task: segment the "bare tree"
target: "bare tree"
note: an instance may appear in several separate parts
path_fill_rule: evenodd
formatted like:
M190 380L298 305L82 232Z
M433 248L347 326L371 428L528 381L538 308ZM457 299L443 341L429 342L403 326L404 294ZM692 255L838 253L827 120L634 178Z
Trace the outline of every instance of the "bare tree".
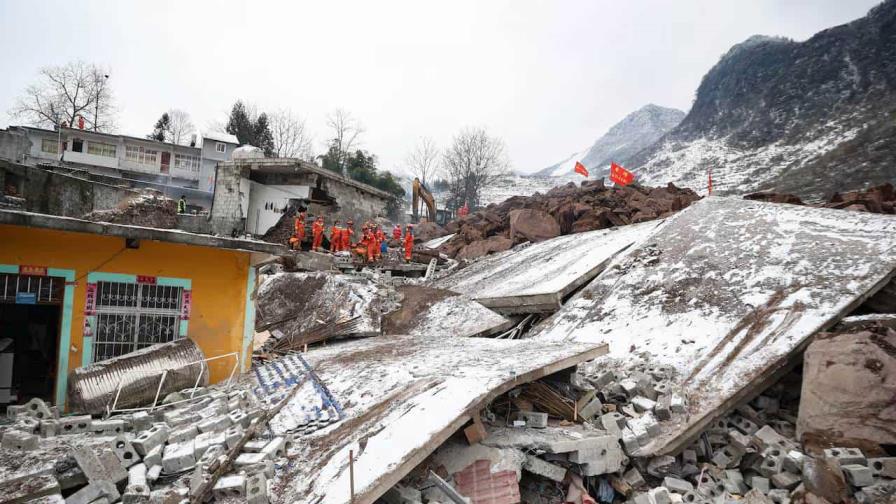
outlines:
M185 111L178 109L171 109L167 112L169 119L169 128L167 140L172 143L180 145L185 145L189 143L191 136L195 131L195 127L191 120L190 115Z
M439 150L432 138L424 137L407 156L406 161L406 165L411 174L420 179L425 186L428 179L435 175L438 166L440 154Z
M312 138L306 126L305 120L286 109L281 109L269 116L270 125L273 136L275 158L297 158L308 161L313 160L312 143Z
M332 137L329 141L328 148L334 151L338 165L342 171L343 175L348 176L346 169L346 160L353 149L357 147L360 135L364 132L363 125L348 112L340 108L331 113L327 118L327 125L332 131Z
M509 161L506 154L504 141L500 138L490 136L484 128L466 128L455 136L452 143L443 154L443 166L449 186L450 200L448 205L457 208L466 203L475 208L479 205L482 189L495 183L509 172Z
M23 94L9 112L11 117L39 127L56 127L64 122L70 126L77 126L79 116L84 118L85 127L97 131L111 131L115 125L115 110L111 89L108 83L109 72L97 65L80 62L72 62L62 66L43 67L39 72L38 81L27 87Z

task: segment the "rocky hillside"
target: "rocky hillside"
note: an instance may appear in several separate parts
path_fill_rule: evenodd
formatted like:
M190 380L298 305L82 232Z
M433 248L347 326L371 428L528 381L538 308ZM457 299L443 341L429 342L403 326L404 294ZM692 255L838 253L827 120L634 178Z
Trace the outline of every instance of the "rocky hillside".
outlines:
M653 145L635 155L629 167L635 168L642 183L655 184L670 182L704 191L707 169L712 168L715 188L722 193L745 193L758 190L786 191L812 198L821 198L836 190L849 190L896 179L896 0L889 0L871 10L865 18L820 32L803 43L781 38L755 36L731 48L702 79L693 107L681 123Z
M680 110L649 104L630 114L613 126L589 148L573 154L564 160L531 175L561 177L574 175L573 171L576 161L580 161L587 167L594 177L602 177L608 174L609 164L612 160L625 166L633 155L652 144L682 121L686 114Z

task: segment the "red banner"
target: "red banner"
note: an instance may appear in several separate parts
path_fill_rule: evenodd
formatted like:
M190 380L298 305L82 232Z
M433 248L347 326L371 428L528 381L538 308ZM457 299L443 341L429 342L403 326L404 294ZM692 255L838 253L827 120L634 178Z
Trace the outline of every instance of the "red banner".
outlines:
M182 295L181 310L181 314L180 316L181 320L189 320L191 313L191 303L192 295L191 290L184 289Z
M615 163L611 163L610 177L611 181L620 186L625 186L631 183L634 179L634 174L630 172L621 166Z
M589 176L589 173L587 169L584 165L577 161L575 165L574 171L577 173L587 177Z
M136 279L138 284L146 284L155 285L156 283L156 277L154 276L141 275L137 275Z
M28 265L19 265L19 275L40 276L47 276L47 272L48 268L46 266Z
M96 283L89 283L86 285L85 302L85 309L84 311L86 316L91 316L95 314L97 285Z

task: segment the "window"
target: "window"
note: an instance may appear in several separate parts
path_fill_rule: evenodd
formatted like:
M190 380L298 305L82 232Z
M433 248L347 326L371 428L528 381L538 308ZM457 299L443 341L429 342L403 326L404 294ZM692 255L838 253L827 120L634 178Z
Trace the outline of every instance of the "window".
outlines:
M175 168L180 170L196 172L199 172L200 163L200 159L195 156L180 154L175 154Z
M225 153L226 151L226 144L217 141L216 146L216 152L221 153Z
M73 139L72 142L72 146L71 150L74 152L83 152L83 140L79 139Z
M147 165L156 165L158 151L153 150L138 146L128 145L126 148L126 152L125 159L137 163Z
M112 144L101 143L97 142L88 142L88 153L93 155L116 158L116 146Z
M55 154L59 153L59 145L56 139L42 139L41 144L41 151L45 153L51 153Z
M132 283L102 281L97 283L96 308L96 325L94 341L94 362L116 357L154 344L168 342L185 337L180 333L180 311L184 288L179 287Z

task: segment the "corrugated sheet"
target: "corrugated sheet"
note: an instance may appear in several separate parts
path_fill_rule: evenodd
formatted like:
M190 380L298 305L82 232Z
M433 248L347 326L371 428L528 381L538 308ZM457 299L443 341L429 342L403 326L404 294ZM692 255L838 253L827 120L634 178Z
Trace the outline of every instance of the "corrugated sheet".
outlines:
M204 354L192 340L186 338L174 342L156 345L116 358L104 361L72 371L69 378L69 408L74 411L96 414L102 414L113 403L120 382L122 386L116 409L148 406L153 403L164 370L168 373L159 396L160 401L169 393L193 387L198 377L200 386L208 385L208 371L206 366L190 363L205 360Z
M516 473L512 471L491 472L491 463L487 460L478 460L453 476L459 493L471 499L474 504L518 504L521 499Z

